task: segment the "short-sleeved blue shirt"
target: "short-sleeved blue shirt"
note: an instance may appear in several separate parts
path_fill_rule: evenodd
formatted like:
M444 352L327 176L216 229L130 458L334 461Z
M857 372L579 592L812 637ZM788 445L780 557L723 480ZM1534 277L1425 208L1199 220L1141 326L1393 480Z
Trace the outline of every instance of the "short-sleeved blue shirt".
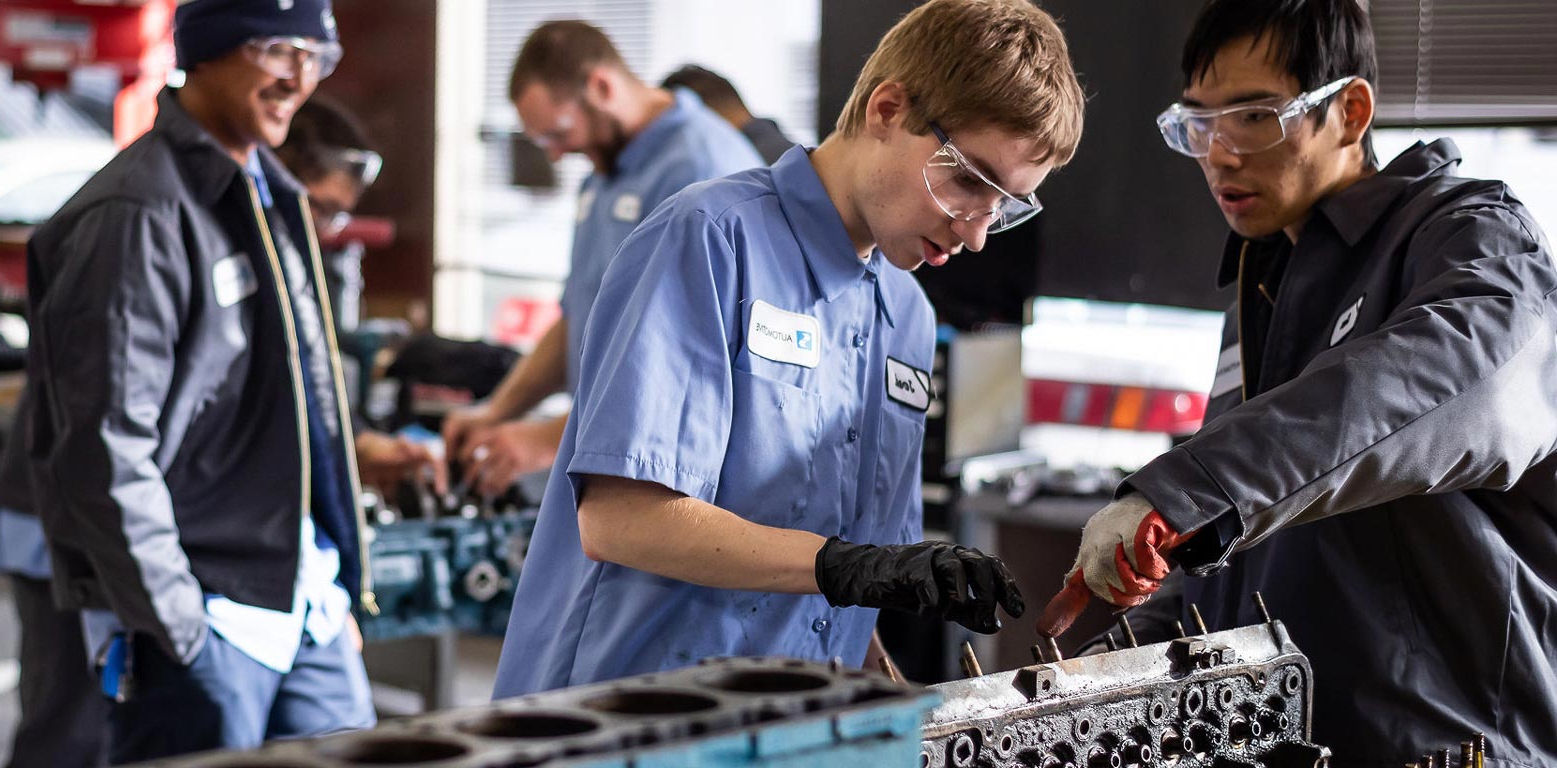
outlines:
M586 327L582 377L521 578L497 676L496 696L503 697L694 664L707 656L772 654L861 665L875 621L874 609L831 607L823 597L707 588L584 557L577 529L577 495L583 475L596 474L647 480L711 503L758 523L882 545L921 539L920 457L934 343L933 313L917 282L876 253L861 262L804 149L795 147L773 166L690 187L654 212L626 241L605 275L597 306Z
M629 233L664 200L690 184L762 165L762 160L749 140L687 89L675 89L675 103L646 126L620 151L613 174L592 174L581 187L569 272L561 300L563 315L568 324L567 369L569 390L576 386L584 328L607 265Z

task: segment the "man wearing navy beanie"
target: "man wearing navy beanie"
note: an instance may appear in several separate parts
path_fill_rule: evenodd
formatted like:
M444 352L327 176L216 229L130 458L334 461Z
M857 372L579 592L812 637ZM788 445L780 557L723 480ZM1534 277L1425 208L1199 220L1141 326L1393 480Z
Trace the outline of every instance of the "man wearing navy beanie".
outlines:
M28 270L32 329L28 389L5 460L24 462L50 553L54 603L79 611L104 694L112 698L110 761L131 762L202 750L252 747L264 740L370 726L375 722L351 608L376 609L364 553L358 472L419 471L432 458L378 434L354 435L347 412L317 244L304 193L269 150L285 138L293 115L342 57L329 0L189 0L175 12L175 45L186 84L160 93L155 127L105 165L28 243Z

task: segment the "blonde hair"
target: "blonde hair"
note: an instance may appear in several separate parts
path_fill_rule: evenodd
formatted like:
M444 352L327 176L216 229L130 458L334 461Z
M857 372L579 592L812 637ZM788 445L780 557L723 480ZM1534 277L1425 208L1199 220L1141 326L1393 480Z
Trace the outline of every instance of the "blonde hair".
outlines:
M929 131L928 120L935 120L944 130L991 125L1036 141L1046 150L1043 159L1062 166L1072 158L1081 137L1085 97L1075 75L1064 36L1052 17L1026 0L932 0L907 14L887 33L865 65L835 126L843 136L852 136L864 128L868 98L881 83L891 80L903 84L913 105L905 115L905 128L918 135Z

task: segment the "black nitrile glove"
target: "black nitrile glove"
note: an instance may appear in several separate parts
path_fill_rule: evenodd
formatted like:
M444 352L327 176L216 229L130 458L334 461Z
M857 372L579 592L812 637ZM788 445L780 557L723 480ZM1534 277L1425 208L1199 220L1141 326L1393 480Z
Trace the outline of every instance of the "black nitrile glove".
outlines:
M973 549L941 542L880 546L854 544L832 536L818 552L815 563L816 579L821 593L833 606L859 606L892 609L953 621L980 633L991 634L1002 628L996 613L997 604L1013 617L1020 617L1026 608L1014 579L1000 559Z

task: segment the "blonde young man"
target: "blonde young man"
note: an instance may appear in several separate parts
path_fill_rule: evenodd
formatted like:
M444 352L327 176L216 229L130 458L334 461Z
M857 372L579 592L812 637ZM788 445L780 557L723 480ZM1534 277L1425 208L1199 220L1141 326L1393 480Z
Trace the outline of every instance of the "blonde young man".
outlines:
M1035 190L1050 171L1070 158L1080 137L1083 101L1062 34L1049 16L1020 0L934 0L910 13L888 33L866 65L834 134L813 151L795 147L773 166L694 186L666 202L628 237L608 271L587 329L578 391L517 595L495 689L500 697L687 665L707 656L772 654L861 665L881 653L872 633L878 607L934 615L986 633L998 630L997 606L1017 616L1023 600L1003 563L977 551L921 538L920 454L933 348L933 313L909 271L982 246L988 231L1013 226L1038 212Z

